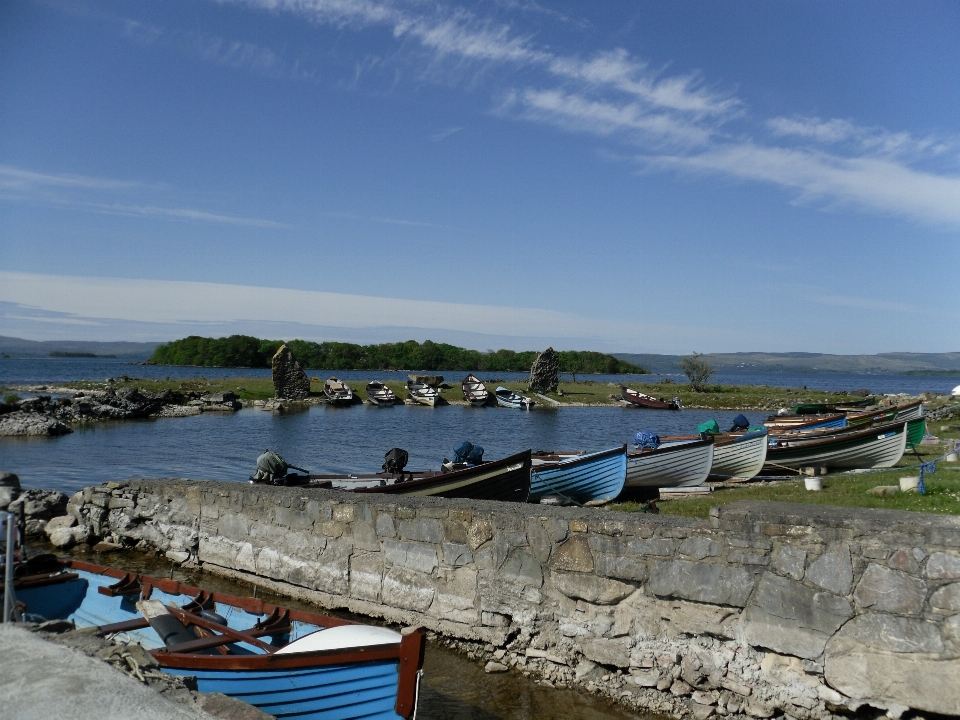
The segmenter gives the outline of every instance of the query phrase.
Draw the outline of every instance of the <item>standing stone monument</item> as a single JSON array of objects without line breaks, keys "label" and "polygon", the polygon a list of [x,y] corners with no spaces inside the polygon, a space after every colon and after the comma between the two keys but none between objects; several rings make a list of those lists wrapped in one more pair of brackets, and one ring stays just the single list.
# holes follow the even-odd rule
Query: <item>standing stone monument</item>
[{"label": "standing stone monument", "polygon": [[549,347],[538,355],[532,366],[530,375],[529,390],[536,392],[554,392],[558,389],[560,357],[554,350]]},{"label": "standing stone monument", "polygon": [[279,399],[304,399],[309,396],[310,388],[310,380],[286,344],[283,344],[272,358],[272,375],[275,392],[275,396]]}]

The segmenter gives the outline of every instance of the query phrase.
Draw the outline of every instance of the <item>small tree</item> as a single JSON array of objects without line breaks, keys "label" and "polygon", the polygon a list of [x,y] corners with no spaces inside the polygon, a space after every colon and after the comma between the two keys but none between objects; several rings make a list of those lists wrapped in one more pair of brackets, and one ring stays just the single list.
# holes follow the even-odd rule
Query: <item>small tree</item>
[{"label": "small tree", "polygon": [[685,356],[681,359],[680,366],[684,373],[688,378],[691,389],[696,392],[706,392],[705,385],[714,373],[709,361],[710,360],[700,353],[695,352],[691,355]]}]

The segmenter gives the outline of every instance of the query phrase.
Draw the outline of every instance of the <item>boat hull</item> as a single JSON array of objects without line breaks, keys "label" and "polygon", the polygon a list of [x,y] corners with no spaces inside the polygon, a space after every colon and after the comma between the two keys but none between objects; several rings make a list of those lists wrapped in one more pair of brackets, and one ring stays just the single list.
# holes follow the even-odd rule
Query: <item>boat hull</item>
[{"label": "boat hull", "polygon": [[621,385],[621,398],[632,407],[636,407],[650,409],[659,409],[680,410],[681,408],[678,400],[669,401],[661,400],[647,395]]},{"label": "boat hull", "polygon": [[772,438],[767,453],[767,465],[763,471],[767,474],[778,474],[783,467],[794,469],[809,466],[821,466],[840,469],[867,469],[893,466],[900,460],[906,448],[907,423],[897,423],[812,438]]},{"label": "boat hull", "polygon": [[926,432],[926,419],[923,417],[907,421],[907,431],[906,450],[912,450],[919,446]]},{"label": "boat hull", "polygon": [[627,454],[626,487],[655,487],[659,488],[678,487],[693,487],[701,485],[710,474],[714,455],[714,444],[712,439],[662,446],[655,450],[644,452],[631,452]]},{"label": "boat hull", "polygon": [[615,499],[622,491],[626,478],[626,446],[609,450],[577,457],[557,463],[549,463],[535,466],[531,473],[530,502],[537,502],[546,495],[557,495],[580,504]]},{"label": "boat hull", "polygon": [[745,434],[728,442],[715,442],[713,461],[709,477],[716,479],[745,478],[752,478],[761,472],[766,459],[768,447],[768,434],[765,430]]}]

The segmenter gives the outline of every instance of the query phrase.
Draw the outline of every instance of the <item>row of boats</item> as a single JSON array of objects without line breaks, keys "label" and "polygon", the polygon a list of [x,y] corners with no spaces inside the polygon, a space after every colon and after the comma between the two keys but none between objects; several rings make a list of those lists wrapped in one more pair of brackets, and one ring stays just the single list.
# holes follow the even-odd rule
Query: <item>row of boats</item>
[{"label": "row of boats", "polygon": [[289,485],[323,487],[356,492],[589,505],[613,501],[626,490],[642,490],[646,496],[657,495],[650,490],[697,487],[709,480],[747,479],[760,475],[781,475],[804,468],[861,469],[894,466],[908,448],[917,446],[925,433],[925,421],[920,401],[872,412],[833,406],[823,413],[770,416],[761,426],[751,427],[745,417],[739,415],[730,431],[720,432],[715,420],[700,426],[697,434],[661,437],[646,431],[636,433],[634,450],[624,445],[595,452],[575,451],[523,451],[495,461],[482,461],[482,449],[465,442],[456,448],[454,462],[445,461],[439,471],[406,471],[406,452],[394,447],[379,472],[351,474],[319,474],[285,475],[286,467],[259,480]]},{"label": "row of boats", "polygon": [[[515,409],[530,409],[536,404],[531,398],[518,394],[503,386],[498,386],[492,394],[483,382],[471,373],[460,383],[464,399],[471,406],[484,406],[494,402],[497,406]],[[441,395],[437,386],[444,380],[441,376],[436,376],[429,382],[424,382],[423,376],[411,375],[406,384],[406,389],[410,399],[415,403],[431,407],[435,407]],[[351,387],[336,377],[331,377],[324,383],[323,398],[330,404],[336,406],[348,406],[358,402]],[[394,391],[383,382],[374,380],[365,386],[367,402],[380,407],[388,407],[397,403],[398,399]]]}]

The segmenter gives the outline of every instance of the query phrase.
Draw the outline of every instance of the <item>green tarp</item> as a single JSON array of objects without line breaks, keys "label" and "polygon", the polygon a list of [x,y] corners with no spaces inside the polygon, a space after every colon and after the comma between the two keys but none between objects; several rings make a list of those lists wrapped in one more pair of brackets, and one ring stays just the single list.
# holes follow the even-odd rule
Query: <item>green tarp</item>
[{"label": "green tarp", "polygon": [[697,430],[698,434],[708,433],[711,434],[719,434],[720,430],[717,421],[713,419],[698,425]]}]

